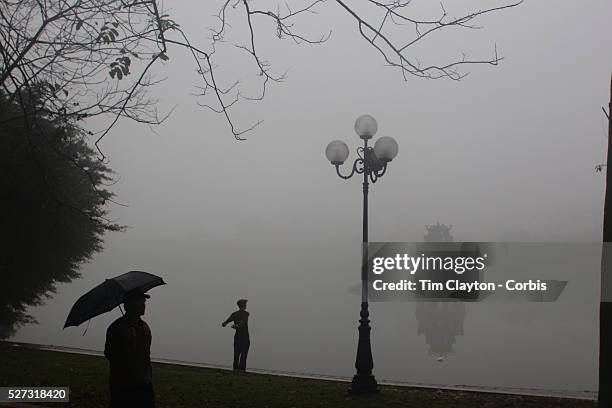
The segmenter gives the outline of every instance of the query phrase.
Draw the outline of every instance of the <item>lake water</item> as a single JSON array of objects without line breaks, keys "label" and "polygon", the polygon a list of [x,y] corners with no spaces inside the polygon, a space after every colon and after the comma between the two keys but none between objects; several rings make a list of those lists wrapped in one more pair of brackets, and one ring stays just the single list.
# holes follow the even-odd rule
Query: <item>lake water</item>
[{"label": "lake water", "polygon": [[[216,255],[228,260],[212,273],[200,272],[195,266],[199,259],[182,258],[182,267],[165,276],[168,285],[152,289],[145,318],[151,326],[153,335],[152,353],[154,357],[199,363],[231,365],[233,331],[219,325],[235,308],[235,298],[249,297],[251,344],[248,367],[261,369],[349,377],[354,374],[359,306],[359,272],[340,261],[328,270],[309,270],[315,253],[327,258],[352,259],[359,253],[353,248],[339,254],[332,249],[314,243],[298,252],[279,251],[277,256],[262,256],[258,249],[232,259],[230,246],[218,246]],[[594,255],[580,270],[559,270],[557,277],[570,281],[556,303],[477,302],[473,303],[409,302],[370,303],[374,366],[374,373],[379,380],[452,386],[460,385],[548,390],[575,393],[596,390],[598,337],[599,259]],[[77,297],[101,281],[107,273],[94,263],[82,279],[58,288],[58,295],[45,305],[32,311],[41,324],[23,327],[12,340],[103,350],[105,329],[120,313],[116,310],[92,320],[86,334],[82,335],[85,327],[62,329],[64,319]],[[149,265],[148,271],[165,270],[169,265]],[[290,273],[276,266],[289,262],[294,265]],[[100,261],[106,265],[123,260],[109,257]],[[213,254],[215,249],[208,248],[207,253]]]}]

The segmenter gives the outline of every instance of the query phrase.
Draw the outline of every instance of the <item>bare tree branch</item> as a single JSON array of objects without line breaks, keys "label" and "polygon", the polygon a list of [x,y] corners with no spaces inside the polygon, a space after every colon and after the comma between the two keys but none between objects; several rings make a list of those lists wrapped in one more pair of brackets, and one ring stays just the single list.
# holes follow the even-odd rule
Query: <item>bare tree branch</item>
[{"label": "bare tree branch", "polygon": [[[360,36],[377,51],[389,66],[399,69],[404,80],[411,76],[430,79],[445,78],[459,80],[468,74],[462,68],[472,64],[496,65],[501,59],[495,46],[492,58],[470,59],[463,53],[458,59],[442,63],[422,63],[408,52],[417,44],[426,42],[433,34],[451,28],[478,29],[477,20],[481,16],[518,6],[522,1],[470,12],[460,17],[450,17],[443,5],[432,18],[415,18],[410,0],[300,0],[290,3],[278,3],[272,8],[266,8],[253,0],[222,0],[216,17],[218,21],[205,45],[198,45],[160,5],[157,0],[4,0],[0,6],[0,86],[11,102],[24,90],[36,84],[44,84],[41,110],[50,117],[69,122],[86,130],[86,120],[95,116],[106,116],[105,127],[96,133],[95,145],[104,160],[100,143],[123,117],[144,124],[161,124],[169,115],[158,113],[157,104],[150,91],[160,80],[154,78],[155,67],[169,60],[170,48],[188,53],[199,78],[197,104],[222,115],[234,137],[243,141],[243,135],[261,124],[260,119],[247,126],[238,126],[232,110],[242,101],[258,101],[265,98],[268,86],[286,80],[286,71],[276,72],[261,53],[261,41],[269,32],[272,23],[277,39],[288,39],[298,44],[317,45],[330,40],[331,30],[325,29],[321,32],[302,32],[297,25],[315,17],[324,5],[337,6],[355,21]],[[224,47],[233,23],[246,28],[246,35],[235,44],[257,71],[256,92],[246,92],[241,78],[230,79],[225,85],[223,66],[215,53],[217,47]],[[401,36],[393,35],[399,29]]]}]

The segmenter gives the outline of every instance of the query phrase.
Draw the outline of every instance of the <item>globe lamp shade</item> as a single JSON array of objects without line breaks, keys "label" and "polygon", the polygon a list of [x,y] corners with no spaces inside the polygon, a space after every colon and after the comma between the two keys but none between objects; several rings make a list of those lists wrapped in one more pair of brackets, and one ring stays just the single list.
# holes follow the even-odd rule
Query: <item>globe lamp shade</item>
[{"label": "globe lamp shade", "polygon": [[354,128],[355,128],[355,131],[361,139],[369,139],[373,137],[377,131],[378,125],[377,127],[377,122],[373,116],[365,114],[361,116],[356,120]]},{"label": "globe lamp shade", "polygon": [[389,162],[395,158],[398,152],[398,145],[396,141],[391,137],[387,136],[383,136],[376,141],[374,147],[374,151],[378,159],[383,162]]},{"label": "globe lamp shade", "polygon": [[344,141],[336,140],[329,143],[325,151],[326,157],[331,163],[335,165],[344,163],[348,157],[349,153],[348,147]]}]

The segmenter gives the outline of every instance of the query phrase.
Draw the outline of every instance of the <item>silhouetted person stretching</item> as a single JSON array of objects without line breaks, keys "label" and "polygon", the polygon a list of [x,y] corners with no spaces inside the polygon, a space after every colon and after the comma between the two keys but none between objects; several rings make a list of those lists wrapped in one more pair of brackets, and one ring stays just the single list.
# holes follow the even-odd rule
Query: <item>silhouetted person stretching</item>
[{"label": "silhouetted person stretching", "polygon": [[132,407],[151,408],[155,406],[152,382],[152,371],[150,357],[150,349],[152,337],[149,326],[140,317],[145,313],[145,301],[149,296],[138,290],[125,293],[124,298],[125,315],[114,321],[107,330],[104,354],[110,363],[110,408]]},{"label": "silhouetted person stretching", "polygon": [[235,328],[234,343],[234,350],[233,369],[244,371],[246,370],[246,363],[248,352],[250,345],[250,341],[248,329],[248,322],[249,314],[246,310],[247,299],[239,299],[237,303],[239,310],[231,314],[222,324],[224,328],[229,322],[233,322],[232,328]]}]

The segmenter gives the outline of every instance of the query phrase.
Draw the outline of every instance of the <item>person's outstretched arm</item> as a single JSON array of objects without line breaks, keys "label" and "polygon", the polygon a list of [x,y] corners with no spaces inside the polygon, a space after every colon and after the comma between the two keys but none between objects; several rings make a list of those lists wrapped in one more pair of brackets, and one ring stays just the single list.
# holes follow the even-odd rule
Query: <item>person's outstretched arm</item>
[{"label": "person's outstretched arm", "polygon": [[233,313],[222,323],[222,327],[224,327],[230,322],[234,321],[234,313]]}]

